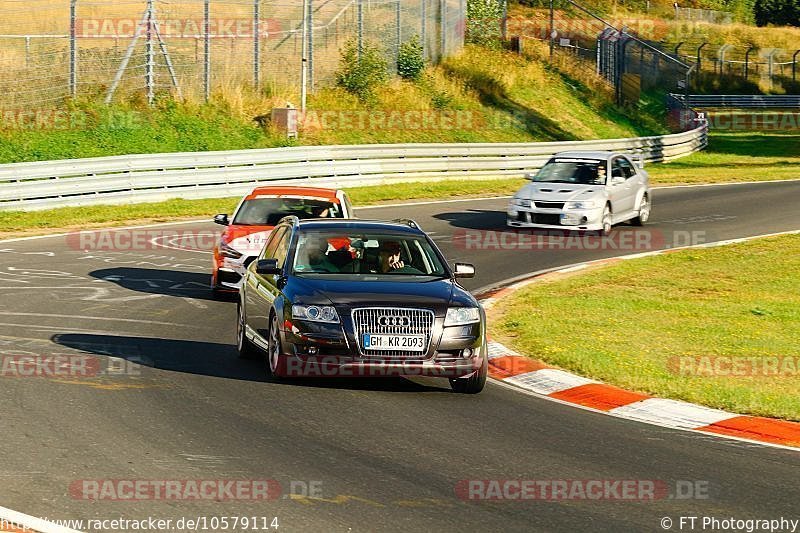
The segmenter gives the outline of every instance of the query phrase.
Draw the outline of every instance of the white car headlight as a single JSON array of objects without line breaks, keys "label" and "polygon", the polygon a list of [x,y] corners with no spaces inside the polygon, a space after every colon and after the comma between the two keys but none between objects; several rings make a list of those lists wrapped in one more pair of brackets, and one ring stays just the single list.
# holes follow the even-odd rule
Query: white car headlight
[{"label": "white car headlight", "polygon": [[335,308],[331,306],[319,306],[311,305],[307,306],[301,305],[292,305],[292,316],[294,319],[298,319],[316,322],[333,323],[339,323],[339,318]]},{"label": "white car headlight", "polygon": [[531,201],[528,199],[524,199],[515,197],[512,201],[512,204],[518,206],[526,208],[530,208],[531,206]]},{"label": "white car headlight", "polygon": [[233,259],[237,259],[241,258],[243,254],[229,245],[225,243],[220,243],[219,248],[220,255],[224,257]]},{"label": "white car headlight", "polygon": [[597,207],[597,203],[593,200],[587,200],[583,201],[571,201],[565,203],[565,209],[592,209]]},{"label": "white car headlight", "polygon": [[455,326],[475,323],[480,321],[480,312],[478,308],[464,307],[455,307],[451,308],[448,308],[445,320],[445,326]]}]

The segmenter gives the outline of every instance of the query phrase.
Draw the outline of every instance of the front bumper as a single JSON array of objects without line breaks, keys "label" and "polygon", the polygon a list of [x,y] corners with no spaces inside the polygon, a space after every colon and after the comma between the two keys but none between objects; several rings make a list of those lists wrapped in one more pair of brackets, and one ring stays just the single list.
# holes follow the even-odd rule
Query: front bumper
[{"label": "front bumper", "polygon": [[232,291],[239,291],[243,278],[247,268],[256,256],[243,256],[237,259],[235,259],[219,256],[214,259],[216,268],[214,277],[216,282],[213,288]]},{"label": "front bumper", "polygon": [[442,318],[436,320],[438,327],[434,327],[430,345],[427,352],[416,355],[390,356],[374,356],[361,354],[351,330],[347,333],[343,324],[330,324],[312,323],[298,320],[284,323],[285,329],[282,333],[282,350],[286,359],[286,374],[290,377],[349,377],[422,376],[456,378],[469,376],[480,369],[484,358],[488,357],[485,339],[485,326],[480,322],[467,326],[441,327]]},{"label": "front bumper", "polygon": [[602,229],[603,208],[599,208],[578,210],[550,209],[532,207],[528,208],[515,205],[511,205],[507,210],[507,227],[578,230],[597,231]]}]

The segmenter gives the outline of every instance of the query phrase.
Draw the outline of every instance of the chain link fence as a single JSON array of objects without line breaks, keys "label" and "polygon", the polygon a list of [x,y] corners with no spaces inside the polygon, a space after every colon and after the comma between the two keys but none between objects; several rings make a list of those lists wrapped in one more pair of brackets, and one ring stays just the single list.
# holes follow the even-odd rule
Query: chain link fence
[{"label": "chain link fence", "polygon": [[[57,107],[72,97],[112,101],[123,98],[152,98],[165,93],[197,101],[208,99],[217,91],[266,90],[275,85],[299,94],[304,41],[306,48],[309,90],[333,82],[342,46],[349,40],[369,41],[385,51],[389,64],[395,66],[399,45],[416,34],[424,44],[426,57],[433,62],[462,48],[464,40],[465,0],[116,0],[0,0],[0,108]],[[307,39],[303,39],[304,23],[308,29]]]}]

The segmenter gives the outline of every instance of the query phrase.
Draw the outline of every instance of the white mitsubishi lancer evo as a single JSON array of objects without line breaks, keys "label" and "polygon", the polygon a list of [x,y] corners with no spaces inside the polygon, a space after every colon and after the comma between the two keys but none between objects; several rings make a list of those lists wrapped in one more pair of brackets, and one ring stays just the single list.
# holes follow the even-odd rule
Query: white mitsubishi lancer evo
[{"label": "white mitsubishi lancer evo", "polygon": [[515,228],[536,228],[597,231],[607,235],[614,224],[630,221],[635,225],[643,225],[649,218],[651,207],[651,198],[648,175],[639,160],[635,162],[625,154],[600,151],[571,151],[555,154],[537,173],[526,176],[531,182],[515,194],[507,207],[507,226]]}]

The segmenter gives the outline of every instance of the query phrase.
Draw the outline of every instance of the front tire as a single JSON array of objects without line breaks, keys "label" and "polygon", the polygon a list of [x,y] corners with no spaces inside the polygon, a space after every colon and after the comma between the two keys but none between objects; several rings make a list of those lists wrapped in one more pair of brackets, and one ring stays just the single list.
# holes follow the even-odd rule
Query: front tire
[{"label": "front tire", "polygon": [[611,210],[608,203],[604,209],[601,221],[602,226],[600,231],[602,236],[606,236],[610,235],[613,227],[612,222],[612,215]]},{"label": "front tire", "polygon": [[256,359],[260,357],[259,349],[246,337],[246,318],[244,308],[241,303],[237,307],[237,347],[240,359]]},{"label": "front tire", "polygon": [[450,384],[453,391],[457,393],[466,394],[475,394],[479,393],[484,389],[488,373],[488,354],[486,350],[484,350],[483,361],[480,369],[471,376],[466,378],[462,378],[450,379]]},{"label": "front tire", "polygon": [[268,341],[269,347],[267,355],[267,373],[268,377],[281,378],[286,377],[286,359],[281,353],[281,349],[279,325],[277,315],[272,314],[270,321],[269,335]]},{"label": "front tire", "polygon": [[648,195],[645,194],[642,198],[639,211],[638,216],[632,219],[631,222],[634,226],[643,226],[649,219],[651,208],[651,206]]}]

